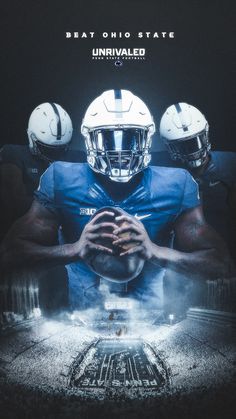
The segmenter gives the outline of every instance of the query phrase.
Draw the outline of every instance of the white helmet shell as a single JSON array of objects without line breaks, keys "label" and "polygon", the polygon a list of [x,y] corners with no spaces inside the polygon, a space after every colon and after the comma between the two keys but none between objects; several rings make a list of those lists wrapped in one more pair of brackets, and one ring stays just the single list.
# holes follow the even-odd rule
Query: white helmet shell
[{"label": "white helmet shell", "polygon": [[173,140],[182,139],[194,136],[205,130],[208,124],[206,119],[202,113],[198,109],[193,106],[186,103],[181,102],[167,108],[161,119],[160,126],[160,134],[162,138],[169,141]]},{"label": "white helmet shell", "polygon": [[[151,159],[149,152],[151,144],[151,138],[155,131],[155,125],[151,114],[145,103],[138,97],[129,91],[125,90],[110,90],[103,93],[90,104],[85,114],[81,127],[81,131],[86,140],[87,156],[88,162],[92,169],[108,176],[114,181],[125,182],[148,165]],[[119,139],[119,146],[111,143],[117,140],[112,139],[113,132]],[[132,137],[133,147],[131,147],[131,135]]]},{"label": "white helmet shell", "polygon": [[145,103],[138,97],[129,91],[125,90],[110,90],[104,92],[91,103],[86,112],[81,127],[82,134],[86,134],[86,130],[94,129],[99,127],[110,126],[115,126],[119,125],[128,126],[153,127],[153,130],[155,130],[154,122],[149,110]]},{"label": "white helmet shell", "polygon": [[27,132],[29,140],[29,146],[33,154],[38,154],[37,144],[54,148],[55,147],[66,146],[70,143],[72,136],[73,129],[72,124],[70,117],[66,111],[59,105],[55,103],[51,103],[47,102],[39,105],[35,108],[31,114],[29,119]]},{"label": "white helmet shell", "polygon": [[191,168],[200,166],[204,162],[207,152],[211,148],[208,137],[209,125],[204,115],[195,107],[186,103],[180,102],[167,108],[160,121],[160,135],[167,147],[171,157],[174,160],[180,160],[185,163]]}]

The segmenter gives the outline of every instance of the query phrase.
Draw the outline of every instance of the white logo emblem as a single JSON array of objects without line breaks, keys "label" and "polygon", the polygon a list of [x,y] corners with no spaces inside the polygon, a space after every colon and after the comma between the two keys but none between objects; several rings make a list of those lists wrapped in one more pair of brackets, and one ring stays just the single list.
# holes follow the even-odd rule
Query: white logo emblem
[{"label": "white logo emblem", "polygon": [[80,208],[80,215],[85,215],[90,216],[92,215],[96,212],[96,208]]},{"label": "white logo emblem", "polygon": [[209,184],[210,187],[212,187],[217,185],[221,182],[219,181],[210,181]]},{"label": "white logo emblem", "polygon": [[139,220],[141,220],[147,218],[151,216],[151,214],[139,215],[136,213],[134,217]]}]

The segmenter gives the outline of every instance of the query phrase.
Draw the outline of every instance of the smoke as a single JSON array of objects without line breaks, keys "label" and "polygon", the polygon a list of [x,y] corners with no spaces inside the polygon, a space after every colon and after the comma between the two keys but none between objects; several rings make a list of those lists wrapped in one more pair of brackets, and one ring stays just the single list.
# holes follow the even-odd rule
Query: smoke
[{"label": "smoke", "polygon": [[0,319],[0,323],[2,327],[7,324],[14,322],[18,322],[30,318],[39,317],[41,311],[39,305],[39,283],[37,275],[34,274],[28,271],[23,271],[15,273],[8,273],[3,279],[0,285],[0,311],[1,315]]},{"label": "smoke", "polygon": [[127,284],[115,284],[109,281],[101,279],[100,285],[96,290],[97,300],[90,302],[89,309],[85,306],[73,311],[60,305],[58,310],[45,311],[45,305],[50,300],[55,305],[56,290],[52,287],[58,287],[57,280],[59,276],[55,275],[53,286],[45,291],[45,280],[44,275],[35,272],[23,271],[7,275],[1,283],[0,288],[0,325],[3,329],[7,325],[28,319],[36,319],[42,315],[49,314],[51,318],[56,317],[60,321],[71,322],[89,329],[114,336],[121,337],[126,335],[141,336],[150,325],[173,324],[177,320],[184,318],[189,307],[202,307],[212,309],[228,311],[235,311],[236,293],[236,279],[220,279],[213,281],[205,281],[187,278],[168,269],[165,274],[158,273],[157,277],[148,277],[139,284],[134,283],[132,290],[133,280],[129,283],[131,291],[127,292]]},{"label": "smoke", "polygon": [[163,312],[159,305],[156,303],[155,295],[152,300],[147,301],[143,299],[139,300],[122,291],[120,286],[120,293],[114,291],[114,284],[106,280],[101,280],[100,285],[98,290],[102,304],[85,309],[75,310],[70,314],[70,320],[76,324],[82,325],[88,329],[96,330],[101,336],[106,336],[123,338],[124,337],[140,337],[146,332],[148,327],[153,324],[157,324],[163,322]]},{"label": "smoke", "polygon": [[185,317],[187,311],[190,306],[197,306],[202,307],[206,305],[207,287],[206,282],[201,279],[187,277],[181,274],[179,274],[171,270],[166,270],[165,275],[163,281],[164,302],[163,307],[166,315],[173,314],[180,319]]}]

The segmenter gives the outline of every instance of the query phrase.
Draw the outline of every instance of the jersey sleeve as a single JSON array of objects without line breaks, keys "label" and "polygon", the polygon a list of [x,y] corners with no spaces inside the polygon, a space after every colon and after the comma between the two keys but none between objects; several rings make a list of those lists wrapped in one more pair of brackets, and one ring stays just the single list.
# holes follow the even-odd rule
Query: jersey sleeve
[{"label": "jersey sleeve", "polygon": [[200,200],[198,184],[197,183],[191,175],[187,172],[186,173],[186,178],[184,190],[183,195],[180,212],[184,212],[184,211],[197,206],[201,204]]},{"label": "jersey sleeve", "polygon": [[55,201],[55,181],[54,168],[54,164],[51,164],[48,168],[43,174],[40,178],[38,189],[34,192],[34,196],[35,200],[39,202],[42,205],[53,213],[58,216],[59,215],[59,211]]},{"label": "jersey sleeve", "polygon": [[12,164],[16,166],[20,169],[22,170],[23,168],[23,163],[21,158],[15,147],[10,144],[9,145],[5,145],[1,148],[0,153],[0,160],[1,164]]}]

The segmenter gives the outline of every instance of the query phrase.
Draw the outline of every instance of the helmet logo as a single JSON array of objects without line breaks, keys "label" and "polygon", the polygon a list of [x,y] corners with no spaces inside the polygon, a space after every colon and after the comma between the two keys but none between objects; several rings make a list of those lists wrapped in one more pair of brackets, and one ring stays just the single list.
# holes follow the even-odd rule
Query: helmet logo
[{"label": "helmet logo", "polygon": [[57,108],[55,104],[54,103],[50,103],[55,113],[57,122],[57,140],[61,140],[61,134],[62,136],[61,131],[62,131],[61,128],[61,121],[59,113]]},{"label": "helmet logo", "polygon": [[188,128],[185,119],[184,121],[182,110],[179,103],[174,105],[176,106],[175,107],[180,119],[182,125],[183,131],[186,131],[184,132],[188,131]]}]

